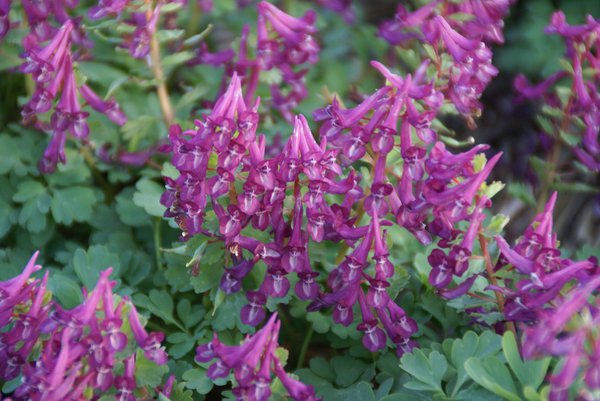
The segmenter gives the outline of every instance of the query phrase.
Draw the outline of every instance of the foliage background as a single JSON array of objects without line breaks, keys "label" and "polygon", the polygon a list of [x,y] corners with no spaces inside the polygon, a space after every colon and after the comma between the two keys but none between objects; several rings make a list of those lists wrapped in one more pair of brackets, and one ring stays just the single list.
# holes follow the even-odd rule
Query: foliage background
[{"label": "foliage background", "polygon": [[[175,174],[167,155],[157,154],[152,163],[140,169],[103,163],[94,156],[94,148],[109,142],[113,149],[142,150],[167,137],[148,66],[115,47],[113,38],[103,28],[89,29],[95,44],[93,59],[79,63],[79,71],[99,93],[113,93],[130,119],[120,130],[97,112],[90,115],[91,145],[82,146],[71,141],[67,146],[67,163],[51,175],[42,176],[36,167],[48,139],[44,134],[20,124],[19,107],[26,101],[31,87],[24,76],[13,71],[18,62],[19,44],[23,32],[12,31],[0,48],[0,281],[16,275],[35,250],[41,250],[41,264],[52,271],[49,288],[67,308],[82,301],[80,286],[93,287],[100,270],[112,265],[119,283],[117,293],[132,296],[137,306],[150,316],[149,328],[166,332],[171,371],[182,382],[173,399],[219,399],[219,392],[205,375],[205,366],[193,363],[193,350],[197,343],[208,340],[214,329],[234,343],[252,329],[239,321],[239,310],[246,300],[240,293],[223,298],[217,291],[225,251],[217,246],[203,245],[201,237],[184,244],[178,242],[179,229],[164,217],[159,198],[163,190],[162,176]],[[470,331],[471,323],[460,311],[467,306],[443,302],[428,289],[426,253],[411,236],[397,228],[393,260],[398,269],[393,288],[401,294],[401,306],[420,323],[419,341],[423,349],[402,359],[400,367],[394,354],[372,355],[361,346],[356,328],[335,326],[327,314],[304,312],[305,302],[284,298],[285,305],[268,304],[270,310],[278,309],[283,322],[280,344],[289,350],[288,366],[328,400],[358,400],[497,399],[526,394],[535,400],[549,361],[536,362],[525,367],[511,355],[510,338]],[[495,50],[495,63],[502,73],[484,95],[485,111],[476,132],[468,132],[459,120],[448,120],[452,127],[506,154],[496,176],[509,184],[508,188],[495,204],[495,211],[514,217],[508,232],[518,236],[535,210],[537,180],[530,159],[546,157],[537,137],[535,117],[539,104],[514,105],[511,82],[516,73],[523,72],[535,82],[555,71],[563,51],[558,39],[544,35],[543,30],[553,10],[564,9],[570,22],[581,22],[585,13],[600,17],[600,3],[587,0],[530,0],[517,2],[506,24],[506,45]],[[298,110],[307,115],[325,103],[323,93],[336,92],[344,98],[374,90],[381,83],[367,61],[395,58],[384,41],[375,37],[377,21],[393,16],[394,3],[364,1],[357,5],[359,21],[351,26],[329,11],[319,11],[321,59],[307,77],[309,96]],[[178,123],[189,126],[202,109],[202,100],[214,98],[223,71],[209,66],[185,67],[194,46],[175,47],[179,39],[191,38],[213,23],[214,29],[206,39],[214,47],[237,40],[242,23],[256,19],[253,7],[238,12],[232,0],[218,0],[213,13],[201,16],[195,11],[179,13],[178,26],[186,28],[162,43],[171,54],[163,59]],[[600,255],[600,204],[598,176],[591,178],[586,188],[565,187],[557,210],[558,237],[578,256]],[[263,121],[263,132],[271,137],[289,134],[290,128],[277,119]],[[310,257],[327,268],[335,263],[325,244],[317,244]],[[312,5],[308,2],[286,1],[292,14],[299,14]],[[147,379],[158,384],[167,370],[154,367]],[[260,269],[255,269],[246,285],[253,287],[260,283]],[[500,391],[485,373],[496,368],[491,377],[503,377]],[[310,346],[304,357],[298,345],[311,335]],[[265,76],[263,80],[278,80],[278,76]]]}]

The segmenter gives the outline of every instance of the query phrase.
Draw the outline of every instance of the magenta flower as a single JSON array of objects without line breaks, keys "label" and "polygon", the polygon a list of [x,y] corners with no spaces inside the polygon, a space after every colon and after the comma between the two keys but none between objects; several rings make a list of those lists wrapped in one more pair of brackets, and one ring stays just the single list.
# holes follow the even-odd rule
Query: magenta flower
[{"label": "magenta flower", "polygon": [[129,316],[131,329],[135,339],[138,344],[143,350],[146,357],[158,364],[164,364],[168,361],[168,356],[165,351],[163,346],[160,344],[164,338],[164,334],[159,332],[147,333],[143,326],[141,325],[137,311],[133,303],[130,303],[131,312]]},{"label": "magenta flower", "polygon": [[[84,393],[94,397],[116,388],[121,400],[133,401],[133,391],[138,389],[134,376],[135,356],[127,347],[129,340],[122,328],[125,300],[116,298],[112,290],[116,284],[108,279],[113,269],[102,271],[95,287],[85,295],[85,302],[68,311],[60,307],[46,290],[48,271],[41,280],[30,277],[32,273],[41,268],[34,263],[39,253],[35,253],[21,274],[14,278],[0,283],[0,358],[7,363],[0,365],[0,379],[4,381],[11,380],[21,375],[21,379],[13,394],[16,400],[51,401],[82,398]],[[136,338],[140,337],[139,331],[145,332],[136,316],[131,315],[131,326]],[[122,361],[125,365],[124,376],[115,376],[115,369]],[[151,343],[147,339],[143,345]]]},{"label": "magenta flower", "polygon": [[280,327],[280,321],[277,321],[277,314],[273,314],[265,325],[253,335],[246,338],[242,344],[235,346],[228,346],[221,343],[215,333],[212,341],[197,348],[196,353],[196,360],[200,362],[207,362],[217,359],[208,369],[208,375],[212,380],[228,377],[232,369],[235,379],[236,386],[232,390],[238,400],[249,400],[264,401],[268,400],[271,393],[272,372],[280,379],[291,398],[297,401],[304,400],[317,400],[312,387],[304,385],[288,376],[275,353],[277,347]]}]

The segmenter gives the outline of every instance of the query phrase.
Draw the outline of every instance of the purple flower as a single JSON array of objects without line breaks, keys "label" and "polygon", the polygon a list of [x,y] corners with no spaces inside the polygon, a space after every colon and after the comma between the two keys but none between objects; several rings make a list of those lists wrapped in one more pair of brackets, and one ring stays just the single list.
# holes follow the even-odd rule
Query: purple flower
[{"label": "purple flower", "polygon": [[254,334],[248,337],[239,345],[230,346],[222,344],[215,333],[212,341],[197,348],[196,355],[196,360],[200,362],[208,362],[217,359],[209,368],[207,374],[211,379],[224,378],[228,376],[232,370],[237,384],[232,390],[238,399],[249,399],[259,401],[267,401],[270,395],[271,373],[274,373],[281,380],[289,394],[293,399],[298,401],[307,399],[316,400],[313,389],[289,377],[285,372],[275,352],[278,344],[278,337],[281,323],[277,320],[277,314],[273,314],[264,326]]},{"label": "purple flower", "polygon": [[100,0],[97,6],[92,7],[88,12],[89,18],[93,20],[101,19],[107,16],[119,17],[129,2],[129,0]]},{"label": "purple flower", "polygon": [[4,38],[10,29],[11,23],[9,18],[9,14],[11,2],[10,0],[0,0],[0,41]]},{"label": "purple flower", "polygon": [[107,101],[102,100],[88,85],[82,85],[79,89],[82,96],[89,105],[95,110],[106,115],[108,118],[116,124],[122,126],[127,122],[127,116],[120,110],[119,106],[114,99],[110,99]]},{"label": "purple flower", "polygon": [[131,310],[129,316],[131,329],[137,344],[143,349],[145,357],[159,364],[164,364],[169,360],[163,346],[160,344],[164,338],[164,334],[159,332],[147,333],[143,326],[142,326],[136,309],[132,302],[130,305]]},{"label": "purple flower", "polygon": [[243,323],[252,326],[256,326],[265,319],[266,313],[264,309],[266,302],[266,295],[259,291],[248,291],[246,295],[249,303],[243,307],[240,313],[241,315],[241,319]]},{"label": "purple flower", "polygon": [[367,303],[363,292],[359,291],[358,299],[362,316],[362,323],[357,326],[357,329],[364,332],[362,342],[365,347],[372,352],[376,352],[384,348],[386,344],[386,336],[382,329],[377,326],[377,321],[374,316]]},{"label": "purple flower", "polygon": [[287,391],[292,399],[296,401],[317,401],[320,399],[316,397],[313,387],[306,385],[295,379],[289,376],[283,369],[279,360],[275,360],[275,373],[284,386]]}]

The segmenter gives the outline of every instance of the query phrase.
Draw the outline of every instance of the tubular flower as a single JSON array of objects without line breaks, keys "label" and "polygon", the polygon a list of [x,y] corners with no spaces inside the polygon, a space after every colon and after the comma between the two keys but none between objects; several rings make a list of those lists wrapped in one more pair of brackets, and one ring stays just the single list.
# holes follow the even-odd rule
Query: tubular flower
[{"label": "tubular flower", "polygon": [[[0,283],[0,359],[7,362],[0,366],[0,380],[9,381],[21,375],[20,383],[13,392],[13,400],[55,401],[62,400],[79,400],[85,394],[97,396],[115,388],[121,401],[132,401],[134,390],[138,389],[134,377],[136,354],[125,350],[130,340],[122,328],[124,319],[130,319],[135,339],[143,337],[140,332],[145,333],[138,320],[133,306],[123,299],[115,298],[112,289],[116,284],[108,279],[113,269],[102,271],[97,284],[87,295],[83,303],[70,310],[64,309],[52,299],[47,290],[48,272],[41,280],[30,276],[42,267],[35,264],[38,255],[37,251],[19,276]],[[114,370],[122,360],[125,364],[124,376],[115,376]],[[127,304],[131,305],[131,311],[127,312]],[[151,343],[146,338],[143,345]],[[157,361],[165,364],[166,359]]]},{"label": "tubular flower", "polygon": [[[569,142],[573,154],[591,171],[596,173],[600,171],[600,145],[598,133],[600,129],[600,99],[597,89],[600,83],[600,79],[598,74],[583,75],[586,68],[597,71],[600,66],[597,55],[598,51],[597,33],[600,28],[600,21],[588,16],[584,25],[568,25],[564,12],[558,11],[552,15],[551,20],[545,31],[545,33],[559,35],[566,44],[566,51],[565,58],[569,64],[569,68],[552,75],[545,80],[535,85],[530,84],[522,74],[514,80],[514,86],[521,99],[539,99],[552,108],[554,113],[545,115],[552,127],[572,126],[568,134],[575,136],[575,142]],[[553,132],[545,132],[546,136],[552,141]],[[570,83],[570,88],[566,88],[564,82]],[[558,92],[561,88],[567,90]]]},{"label": "tubular flower", "polygon": [[[69,11],[71,11],[78,5],[78,1],[70,1],[26,0],[18,2],[13,2],[10,0],[2,0],[0,3],[0,41],[4,38],[11,29],[19,26],[20,21],[9,21],[11,6],[16,5],[20,6],[24,15],[21,26],[27,28],[28,32],[24,39],[24,43],[33,43],[44,42],[52,39],[60,30],[56,27],[64,24],[70,20]],[[81,26],[81,17],[70,19],[74,24],[74,31],[72,35],[74,42],[83,47],[93,47],[92,43],[87,37]]]},{"label": "tubular flower", "polygon": [[246,24],[242,29],[238,51],[231,49],[211,52],[203,42],[196,51],[196,55],[189,63],[190,65],[205,64],[216,66],[225,65],[225,72],[218,98],[225,92],[228,80],[234,75],[238,76],[244,89],[246,105],[251,103],[258,88],[261,72],[276,70],[281,77],[278,83],[272,83],[269,87],[271,96],[268,106],[276,110],[290,123],[294,122],[294,110],[307,95],[305,76],[308,70],[305,66],[317,63],[320,47],[315,38],[317,31],[315,27],[316,14],[312,9],[299,18],[289,15],[268,2],[262,1],[256,5],[258,11],[256,52],[252,56],[249,45],[250,27]]},{"label": "tubular flower", "polygon": [[[231,265],[224,268],[220,288],[227,294],[240,291],[244,277],[261,261],[266,265],[265,277],[259,287],[246,292],[247,304],[241,311],[242,322],[255,326],[266,318],[265,306],[269,298],[285,297],[291,287],[289,274],[297,276],[294,292],[300,300],[311,301],[308,310],[331,308],[334,322],[347,326],[355,320],[354,305],[360,306],[362,321],[357,329],[364,331],[364,346],[376,351],[386,346],[386,336],[390,338],[401,354],[413,348],[416,343],[409,338],[416,333],[416,325],[387,293],[395,270],[389,258],[386,227],[397,223],[412,233],[420,241],[429,245],[438,236],[440,248],[450,248],[447,274],[433,285],[449,298],[466,293],[476,277],[465,277],[457,286],[449,286],[454,277],[464,277],[475,237],[480,229],[488,199],[481,194],[481,188],[500,155],[496,155],[481,167],[475,167],[475,156],[487,147],[482,145],[464,153],[452,154],[438,141],[430,125],[441,104],[439,94],[420,71],[402,78],[378,62],[372,63],[389,82],[354,108],[344,109],[337,102],[314,113],[316,119],[322,121],[320,142],[316,142],[305,116],[295,116],[292,132],[278,154],[268,156],[265,136],[256,134],[259,124],[257,99],[251,106],[242,90],[242,81],[235,72],[227,87],[204,118],[196,122],[196,129],[183,131],[177,126],[172,127],[169,136],[173,163],[180,173],[179,178],[166,178],[167,188],[161,200],[167,208],[166,216],[175,218],[181,229],[183,241],[198,233],[222,241],[230,255]],[[325,241],[346,242],[350,249],[337,266],[325,276],[311,265],[310,244]],[[371,182],[366,186],[351,164],[366,157],[368,147],[373,151]],[[391,174],[387,159],[397,150],[403,163]],[[205,226],[205,214],[212,212],[220,223],[217,230]],[[248,234],[250,229],[269,233],[267,241]],[[462,220],[471,226],[463,232],[454,228]],[[299,20],[287,20],[291,30],[304,23]],[[363,203],[364,223],[354,207]],[[218,365],[215,372],[224,372]]]},{"label": "tubular flower", "polygon": [[237,400],[247,400],[264,401],[268,400],[271,394],[270,386],[273,379],[272,374],[280,379],[291,398],[297,401],[311,400],[318,401],[313,388],[302,383],[292,378],[284,371],[280,361],[275,352],[278,345],[278,339],[281,322],[277,320],[277,313],[271,316],[266,324],[252,336],[248,336],[239,346],[226,346],[218,340],[216,332],[212,341],[197,348],[196,353],[196,362],[209,362],[217,359],[208,369],[208,375],[212,380],[228,377],[232,370],[235,378],[236,386],[232,389]]},{"label": "tubular flower", "polygon": [[[71,50],[71,44],[74,28],[72,20],[67,20],[50,42],[44,47],[39,47],[36,41],[25,42],[26,51],[24,56],[25,62],[20,68],[23,73],[31,74],[36,86],[33,95],[22,111],[22,115],[25,122],[33,122],[37,116],[47,112],[53,110],[50,122],[51,137],[50,142],[39,164],[40,170],[45,173],[49,173],[55,170],[57,164],[66,162],[64,149],[68,131],[75,138],[86,143],[89,133],[89,128],[87,122],[88,112],[82,111],[78,94],[81,94],[91,107],[105,114],[118,124],[122,125],[126,122],[126,118],[113,100],[104,103],[87,85],[78,86],[73,65],[73,56]],[[58,99],[54,105],[54,99]]]},{"label": "tubular flower", "polygon": [[[498,71],[491,63],[492,53],[489,47],[489,43],[503,43],[503,20],[512,2],[511,0],[486,1],[476,0],[466,0],[458,2],[443,0],[436,0],[428,3],[422,7],[411,12],[399,4],[394,20],[385,22],[380,26],[379,35],[393,45],[405,47],[411,46],[416,40],[427,43],[434,48],[438,57],[430,59],[436,66],[434,80],[436,87],[440,88],[446,98],[458,111],[466,117],[470,125],[475,125],[471,117],[480,115],[482,107],[479,100],[483,91]],[[468,15],[472,18],[462,19],[453,18],[455,14]],[[443,59],[449,62],[439,62]]]},{"label": "tubular flower", "polygon": [[552,232],[553,224],[552,214],[556,202],[557,194],[553,193],[546,205],[544,211],[535,217],[515,246],[511,248],[509,244],[501,237],[495,237],[502,256],[496,267],[500,268],[510,264],[516,271],[518,279],[513,289],[503,288],[506,299],[506,319],[528,322],[534,322],[537,318],[539,312],[548,308],[550,304],[561,297],[561,291],[567,283],[575,281],[585,283],[592,277],[596,265],[593,260],[575,261],[562,257],[557,245],[556,235]]},{"label": "tubular flower", "polygon": [[[523,352],[526,358],[549,356],[555,356],[561,358],[562,362],[549,379],[551,385],[550,398],[560,399],[561,394],[567,394],[572,389],[576,389],[579,395],[583,397],[590,392],[597,391],[600,387],[598,379],[598,363],[600,356],[600,338],[596,329],[600,321],[598,317],[598,291],[600,287],[600,275],[570,290],[568,295],[559,301],[557,306],[551,309],[541,310],[537,313],[537,320],[536,324],[525,329]],[[583,386],[576,385],[578,377],[583,377]]]}]

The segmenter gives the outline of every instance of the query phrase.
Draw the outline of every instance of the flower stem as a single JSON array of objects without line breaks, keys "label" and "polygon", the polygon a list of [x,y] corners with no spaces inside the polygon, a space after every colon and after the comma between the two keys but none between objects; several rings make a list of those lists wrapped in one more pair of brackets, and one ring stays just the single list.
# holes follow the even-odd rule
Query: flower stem
[{"label": "flower stem", "polygon": [[[490,283],[494,286],[498,286],[498,282],[495,276],[493,267],[490,255],[488,249],[488,244],[486,238],[480,234],[479,237],[479,242],[484,258],[485,262],[485,266]],[[499,311],[505,316],[505,300],[503,295],[499,290],[494,290],[494,292]],[[515,326],[513,322],[507,321],[506,324],[506,328],[511,331],[515,334],[515,338],[518,338],[517,335]]]},{"label": "flower stem", "polygon": [[88,144],[80,148],[80,154],[82,155],[85,162],[88,166],[94,178],[99,184],[102,189],[105,196],[108,201],[113,200],[115,196],[114,188],[110,185],[97,167],[91,149],[91,145]]},{"label": "flower stem", "polygon": [[[156,91],[163,116],[164,123],[168,129],[173,122],[174,116],[173,110],[171,104],[169,95],[165,80],[164,72],[161,65],[160,46],[155,30],[151,32],[150,47],[150,60],[152,72],[157,83],[156,86]],[[152,12],[152,0],[146,0],[148,7],[146,18],[150,20]]]},{"label": "flower stem", "polygon": [[297,363],[296,369],[300,369],[303,366],[307,351],[311,340],[314,333],[314,329],[312,325],[313,324],[311,324],[305,335],[301,348]]},{"label": "flower stem", "polygon": [[155,261],[158,269],[161,270],[163,266],[162,267],[161,244],[162,243],[161,236],[161,228],[162,220],[159,218],[155,218],[154,222],[153,233],[153,238],[155,254]]}]

